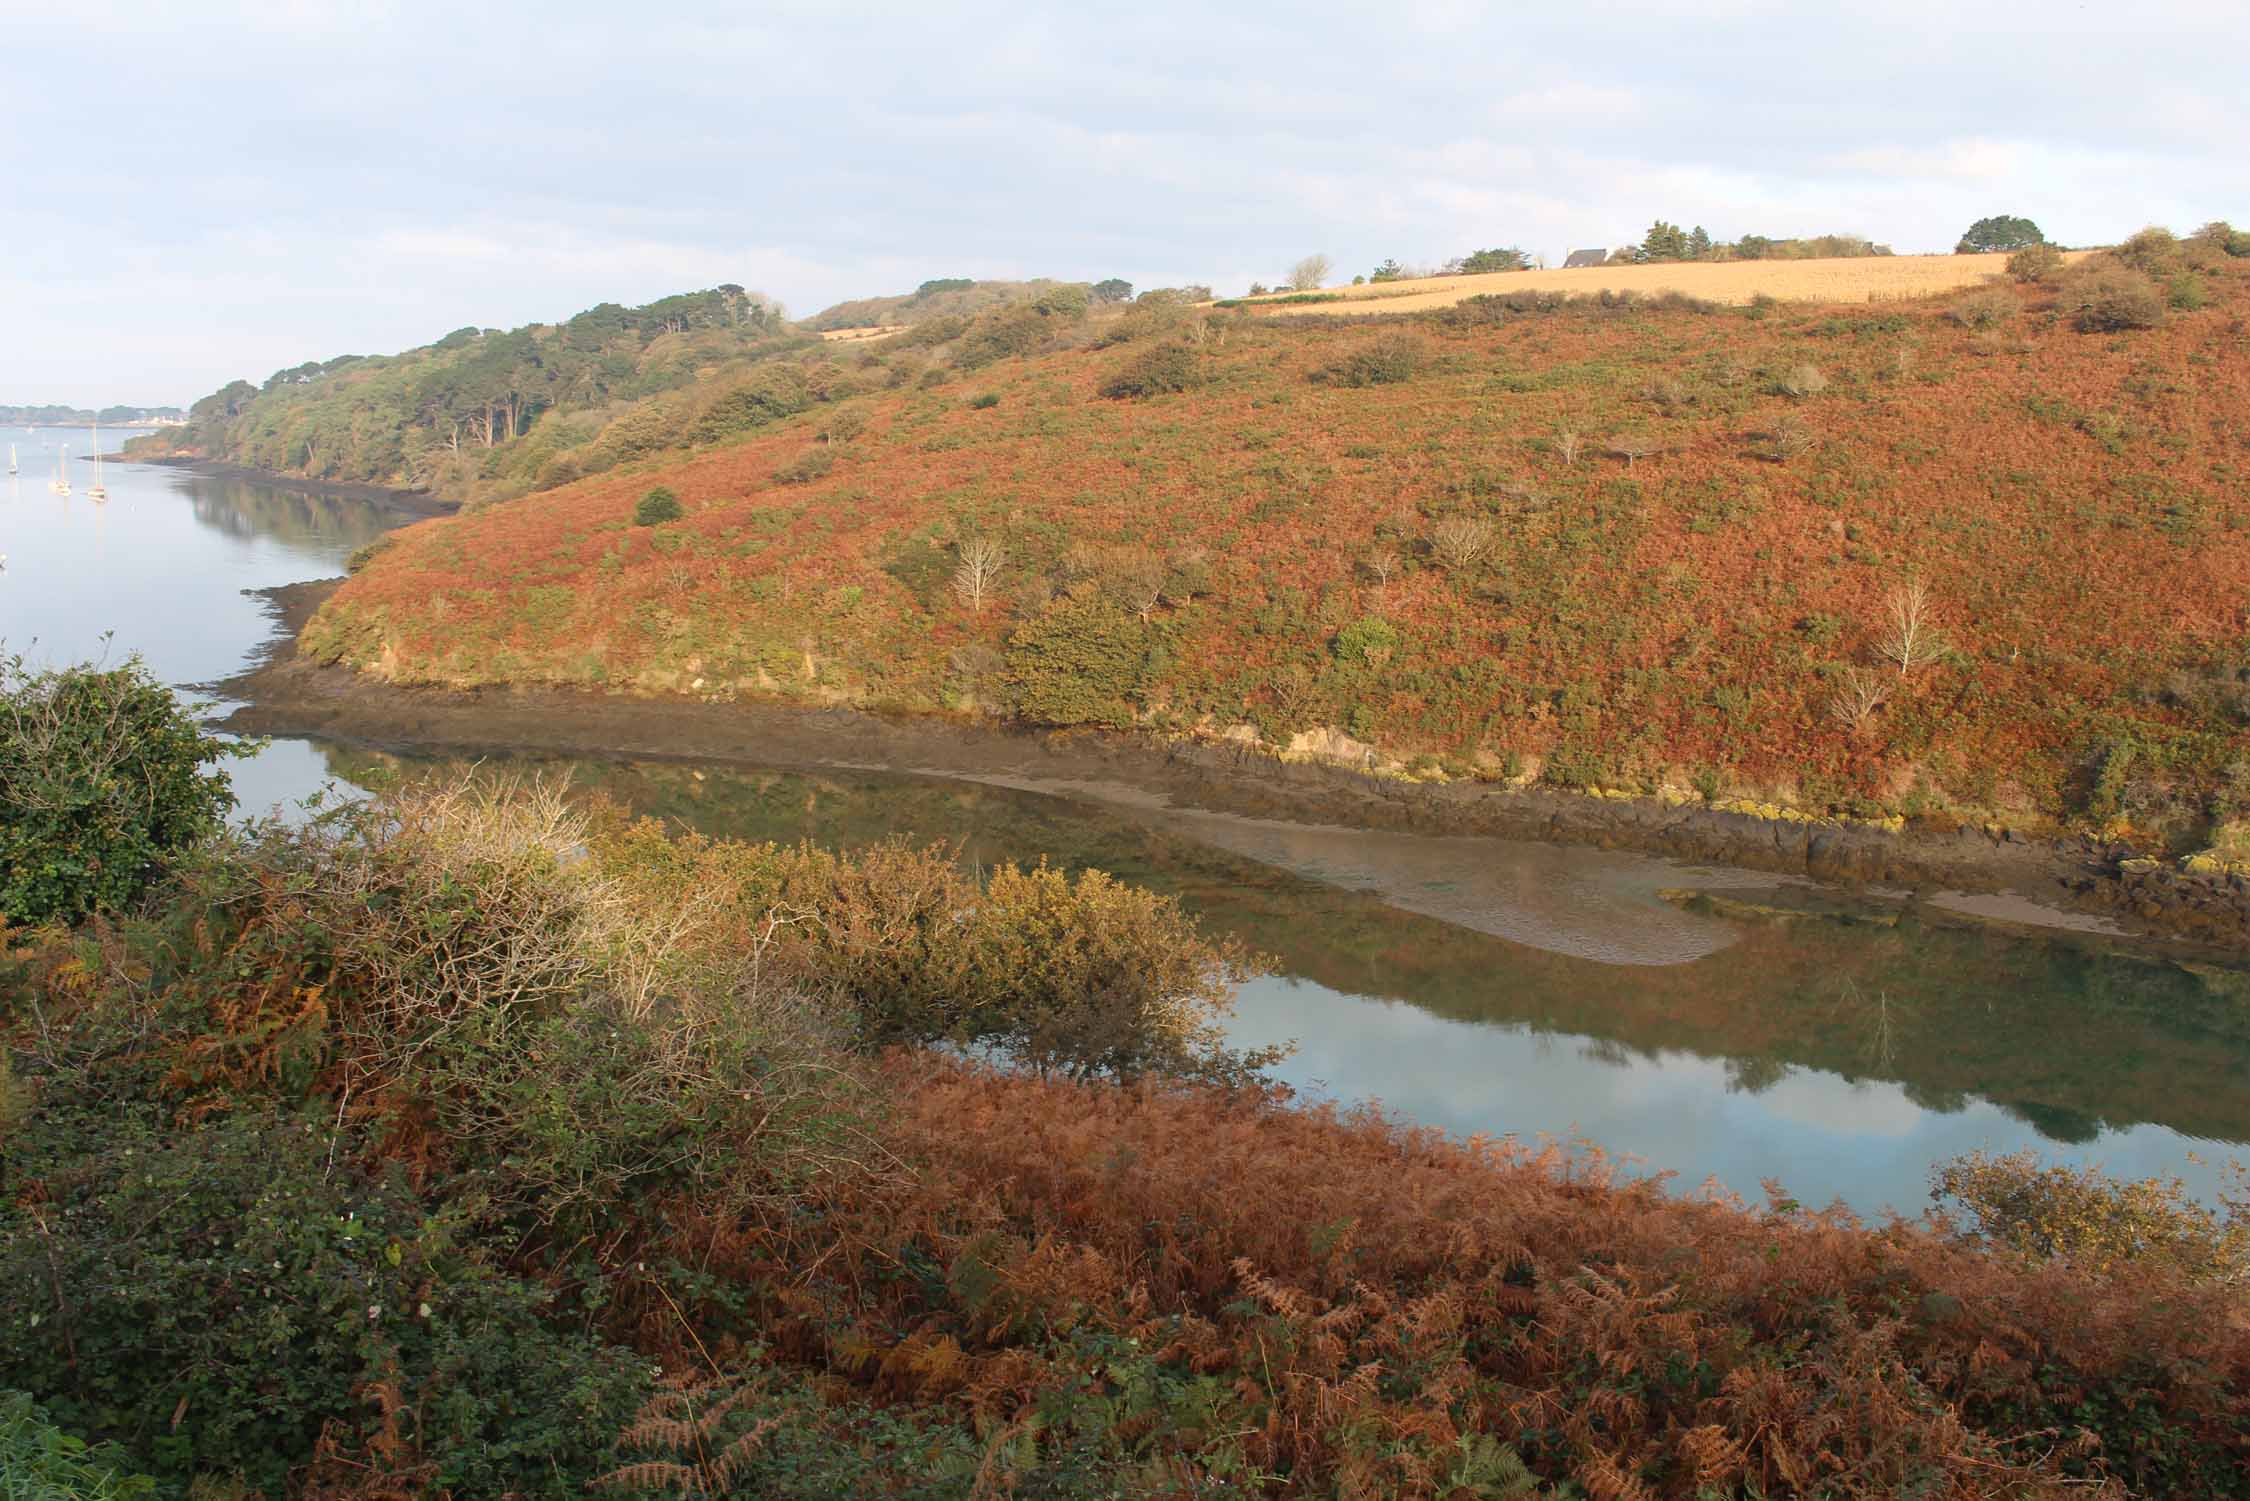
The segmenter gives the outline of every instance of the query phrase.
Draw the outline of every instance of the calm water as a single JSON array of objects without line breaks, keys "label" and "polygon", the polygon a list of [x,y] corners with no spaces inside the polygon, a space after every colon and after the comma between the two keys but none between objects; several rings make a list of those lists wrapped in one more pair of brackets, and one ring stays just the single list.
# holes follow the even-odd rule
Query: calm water
[{"label": "calm water", "polygon": [[[851,845],[893,836],[952,844],[974,863],[1048,855],[1174,892],[1208,923],[1275,957],[1277,973],[1244,988],[1234,1029],[1240,1041],[1298,1040],[1284,1076],[1316,1097],[1376,1101],[1414,1119],[1463,1131],[1580,1136],[1656,1169],[1755,1195],[1768,1177],[1806,1201],[1918,1210],[1932,1161],[1973,1148],[2039,1150],[2127,1174],[2178,1173],[2207,1192],[2250,1134],[2250,971],[2177,962],[2080,936],[2028,937],[1954,923],[1921,908],[1839,907],[1811,888],[1625,855],[1507,843],[1313,829],[1066,795],[848,771],[768,771],[581,763],[556,768],[643,810],[717,833]],[[137,649],[170,682],[207,682],[232,672],[271,627],[244,590],[337,573],[344,555],[397,519],[372,505],[112,464],[106,508],[84,501],[82,465],[67,503],[47,491],[53,456],[17,431],[24,472],[0,499],[0,639],[44,659]],[[246,804],[302,798],[329,778],[364,786],[418,767],[361,751],[282,741],[236,774]]]}]

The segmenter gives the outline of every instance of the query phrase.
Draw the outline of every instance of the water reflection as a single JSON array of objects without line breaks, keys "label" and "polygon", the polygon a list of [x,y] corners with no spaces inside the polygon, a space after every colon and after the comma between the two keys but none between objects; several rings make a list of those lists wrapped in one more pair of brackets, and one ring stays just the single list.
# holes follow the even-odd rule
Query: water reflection
[{"label": "water reflection", "polygon": [[[853,772],[814,774],[547,762],[633,807],[717,834],[852,846],[891,836],[953,844],[973,864],[1046,854],[1067,865],[1095,865],[1180,897],[1211,924],[1276,957],[1278,974],[1244,988],[1234,1032],[1244,1042],[1299,1040],[1285,1076],[1318,1094],[1379,1099],[1414,1119],[1466,1131],[1578,1133],[1696,1182],[1712,1175],[1741,1192],[1774,1175],[1807,1201],[1839,1196],[1862,1208],[1918,1206],[1932,1160],[1980,1145],[2004,1151],[2025,1144],[2130,1172],[2178,1171],[2207,1186],[2212,1176],[2186,1160],[2195,1144],[2250,1141],[2250,973],[2175,962],[2082,935],[2026,936],[1908,910],[1827,910],[1821,893],[1735,874],[1673,906],[1654,893],[1709,875],[1627,855],[1579,864],[1573,888],[1586,898],[1561,952],[1499,935],[1524,926],[1509,902],[1549,903],[1535,876],[1557,850],[1497,841],[1378,836],[1351,855],[1354,884],[1412,890],[1450,872],[1447,921],[1217,845],[1201,816],[1105,807],[1011,790]],[[1647,926],[1655,908],[1724,936],[1680,963],[1608,963],[1586,955],[1592,912],[1628,930]],[[356,754],[336,761],[339,774],[366,781],[405,764]]]}]

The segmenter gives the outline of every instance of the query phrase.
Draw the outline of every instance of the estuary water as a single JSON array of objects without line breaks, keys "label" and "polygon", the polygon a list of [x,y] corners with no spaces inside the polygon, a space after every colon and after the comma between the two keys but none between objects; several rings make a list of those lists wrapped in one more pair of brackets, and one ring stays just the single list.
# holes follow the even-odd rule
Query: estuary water
[{"label": "estuary water", "polygon": [[[658,816],[718,834],[853,846],[892,837],[948,844],[973,863],[1038,859],[1098,867],[1175,895],[1207,924],[1272,957],[1274,973],[1243,986],[1231,1030],[1240,1042],[1297,1041],[1280,1074],[1308,1097],[1375,1106],[1447,1130],[1586,1141],[1644,1171],[1757,1197],[1767,1179],[1807,1204],[1840,1199],[1866,1214],[1922,1209],[1933,1162],[1970,1149],[2037,1151],[2127,1175],[2177,1174],[2208,1195],[2250,1138],[2250,969],[2174,958],[2093,935],[1993,927],[1933,904],[1845,899],[1798,882],[1627,855],[1479,838],[1445,838],[1285,825],[1104,796],[1101,789],[999,786],[870,772],[555,761],[545,768]],[[378,504],[145,466],[108,464],[106,505],[85,498],[92,470],[74,457],[68,500],[48,488],[60,443],[85,453],[86,432],[16,429],[20,474],[0,483],[0,649],[53,663],[138,651],[168,683],[212,683],[236,671],[273,629],[252,589],[337,574],[350,551],[404,518]],[[363,788],[429,763],[307,741],[275,741],[234,771],[240,800],[259,812],[306,797],[328,782]]]}]

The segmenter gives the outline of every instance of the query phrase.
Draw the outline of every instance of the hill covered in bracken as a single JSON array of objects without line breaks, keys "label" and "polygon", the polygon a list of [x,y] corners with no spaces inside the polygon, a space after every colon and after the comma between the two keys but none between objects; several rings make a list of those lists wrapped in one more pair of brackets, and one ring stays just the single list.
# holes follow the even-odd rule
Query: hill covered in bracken
[{"label": "hill covered in bracken", "polygon": [[2250,268],[2239,237],[2148,234],[2079,264],[2027,252],[2006,282],[1937,300],[1835,307],[1519,293],[1376,322],[1201,309],[1165,299],[1104,311],[1074,288],[794,359],[805,408],[724,445],[647,457],[575,483],[410,529],[363,564],[304,633],[305,650],[403,684],[546,683],[621,693],[769,699],[1235,738],[1423,777],[1504,779],[1867,817],[1922,816],[2103,829],[2238,859],[2250,799]]}]

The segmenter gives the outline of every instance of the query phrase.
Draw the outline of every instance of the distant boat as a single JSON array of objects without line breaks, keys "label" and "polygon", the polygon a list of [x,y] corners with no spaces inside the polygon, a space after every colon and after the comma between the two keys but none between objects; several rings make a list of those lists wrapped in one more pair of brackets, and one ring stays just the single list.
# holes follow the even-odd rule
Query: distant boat
[{"label": "distant boat", "polygon": [[92,438],[94,473],[94,481],[87,491],[88,497],[97,502],[106,502],[107,492],[102,480],[102,458],[100,451],[98,421],[92,423]]},{"label": "distant boat", "polygon": [[57,475],[53,487],[56,494],[66,497],[70,495],[71,489],[67,475],[67,465],[68,445],[64,444],[59,452],[57,464]]},{"label": "distant boat", "polygon": [[15,476],[18,472],[16,445],[11,442],[10,447],[8,468],[7,472],[9,476]]}]

